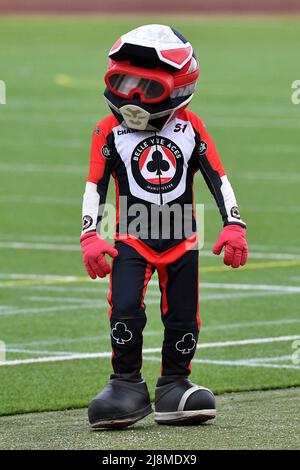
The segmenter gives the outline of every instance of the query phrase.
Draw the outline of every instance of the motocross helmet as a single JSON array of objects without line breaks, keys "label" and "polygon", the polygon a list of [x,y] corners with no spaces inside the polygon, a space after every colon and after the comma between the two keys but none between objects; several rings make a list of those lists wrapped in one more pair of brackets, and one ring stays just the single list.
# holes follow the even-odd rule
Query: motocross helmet
[{"label": "motocross helmet", "polygon": [[118,121],[131,129],[154,131],[161,130],[187,106],[192,99],[199,73],[198,63],[190,43],[179,33],[167,25],[152,24],[139,27],[121,36],[115,43],[109,53],[108,69],[105,75],[106,88],[104,94],[105,100]]}]

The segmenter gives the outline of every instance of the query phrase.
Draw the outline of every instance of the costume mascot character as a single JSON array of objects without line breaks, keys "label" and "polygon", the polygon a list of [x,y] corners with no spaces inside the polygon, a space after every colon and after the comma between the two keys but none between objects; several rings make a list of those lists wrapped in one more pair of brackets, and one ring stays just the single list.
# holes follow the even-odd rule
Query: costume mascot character
[{"label": "costume mascot character", "polygon": [[[144,298],[148,283],[153,273],[157,271],[161,296],[161,316],[164,329],[161,370],[157,383],[155,397],[155,421],[160,424],[177,424],[200,423],[216,417],[215,399],[211,390],[190,382],[191,362],[196,350],[200,328],[198,255],[196,221],[193,200],[193,177],[199,169],[215,200],[223,221],[223,229],[212,251],[218,256],[224,247],[224,263],[235,268],[244,265],[247,259],[246,226],[240,216],[234,193],[212,139],[200,118],[186,108],[193,96],[199,73],[199,66],[191,44],[179,33],[168,26],[154,24],[139,27],[121,36],[110,50],[104,97],[112,113],[98,123],[93,133],[89,173],[83,200],[83,226],[81,241],[84,263],[90,278],[103,277],[110,273],[109,314],[111,333],[113,373],[108,384],[90,403],[88,413],[91,426],[95,428],[128,426],[148,415],[152,411],[147,385],[141,376],[143,332],[146,322]],[[115,180],[117,217],[114,248],[99,235],[102,215],[110,176]],[[112,265],[108,264],[105,254],[113,258]]]}]

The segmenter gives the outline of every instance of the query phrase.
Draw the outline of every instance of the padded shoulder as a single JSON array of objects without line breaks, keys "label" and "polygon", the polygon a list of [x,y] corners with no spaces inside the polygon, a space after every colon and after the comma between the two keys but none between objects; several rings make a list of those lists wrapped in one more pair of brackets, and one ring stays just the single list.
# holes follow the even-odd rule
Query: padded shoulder
[{"label": "padded shoulder", "polygon": [[190,110],[184,110],[179,117],[180,118],[184,120],[189,121],[194,129],[196,131],[200,134],[205,130],[205,126],[203,122],[199,116],[192,111]]},{"label": "padded shoulder", "polygon": [[105,138],[110,134],[115,127],[119,125],[119,123],[115,117],[116,116],[111,115],[107,115],[96,124],[95,130],[96,134],[100,134],[104,135]]}]

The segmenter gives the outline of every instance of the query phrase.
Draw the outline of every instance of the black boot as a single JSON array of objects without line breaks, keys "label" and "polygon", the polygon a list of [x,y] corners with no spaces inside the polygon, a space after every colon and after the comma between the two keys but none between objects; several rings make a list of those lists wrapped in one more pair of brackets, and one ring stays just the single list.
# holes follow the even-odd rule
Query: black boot
[{"label": "black boot", "polygon": [[165,377],[158,380],[155,396],[155,421],[159,424],[183,424],[199,424],[216,417],[215,400],[213,393],[208,389],[194,384],[185,377],[168,382]]},{"label": "black boot", "polygon": [[152,409],[149,395],[146,383],[143,381],[137,382],[116,378],[112,378],[109,383],[91,402],[88,409],[88,416],[91,427],[95,429],[102,428],[120,428],[129,426],[151,413]]}]

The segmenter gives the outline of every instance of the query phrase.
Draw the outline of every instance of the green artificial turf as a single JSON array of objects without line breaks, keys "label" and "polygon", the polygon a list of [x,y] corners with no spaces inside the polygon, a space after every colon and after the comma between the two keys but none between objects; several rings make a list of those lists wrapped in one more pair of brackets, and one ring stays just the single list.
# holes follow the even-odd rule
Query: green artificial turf
[{"label": "green artificial turf", "polygon": [[[198,176],[195,185],[196,200],[205,204],[205,251],[201,259],[201,291],[202,343],[249,340],[269,338],[268,342],[209,347],[197,351],[191,380],[212,388],[216,393],[286,387],[300,385],[299,365],[291,356],[297,350],[292,338],[300,334],[299,299],[300,263],[299,181],[300,107],[291,103],[291,83],[299,78],[298,41],[300,30],[299,18],[227,18],[172,18],[172,25],[186,35],[193,45],[200,62],[199,86],[190,107],[203,118],[215,140],[238,199],[242,215],[248,224],[248,238],[251,255],[247,267],[240,270],[225,269],[221,259],[207,255],[221,228],[220,217],[203,180]],[[81,200],[88,167],[90,139],[94,124],[108,112],[101,97],[108,50],[120,34],[141,23],[169,21],[163,18],[116,19],[95,17],[74,18],[9,17],[0,19],[0,79],[7,83],[7,104],[0,107],[0,195],[1,221],[0,248],[0,339],[6,343],[8,361],[41,358],[70,354],[110,352],[106,299],[108,285],[106,281],[92,283],[86,277],[78,245],[81,220]],[[0,415],[84,407],[95,393],[106,383],[111,370],[109,357],[0,366]],[[160,348],[162,337],[157,282],[155,276],[146,298],[148,321],[145,338],[145,348]],[[152,396],[160,365],[160,353],[145,353],[143,372]],[[80,419],[82,412],[60,415],[64,418]],[[108,200],[114,202],[114,189],[111,185]],[[282,335],[290,339],[277,341]],[[227,418],[224,427],[231,424]]]},{"label": "green artificial turf", "polygon": [[[85,409],[57,412],[37,413],[25,415],[18,415],[0,418],[0,425],[5,431],[0,437],[0,449],[69,449],[112,450],[159,450],[234,449],[300,449],[298,408],[299,402],[299,388],[294,389],[237,393],[218,396],[218,415],[216,419],[200,426],[179,427],[158,425],[154,423],[154,414],[149,416],[132,427],[120,431],[112,430],[91,431],[88,427],[87,418]],[[100,462],[102,458],[109,456],[108,452],[98,457]]]}]

